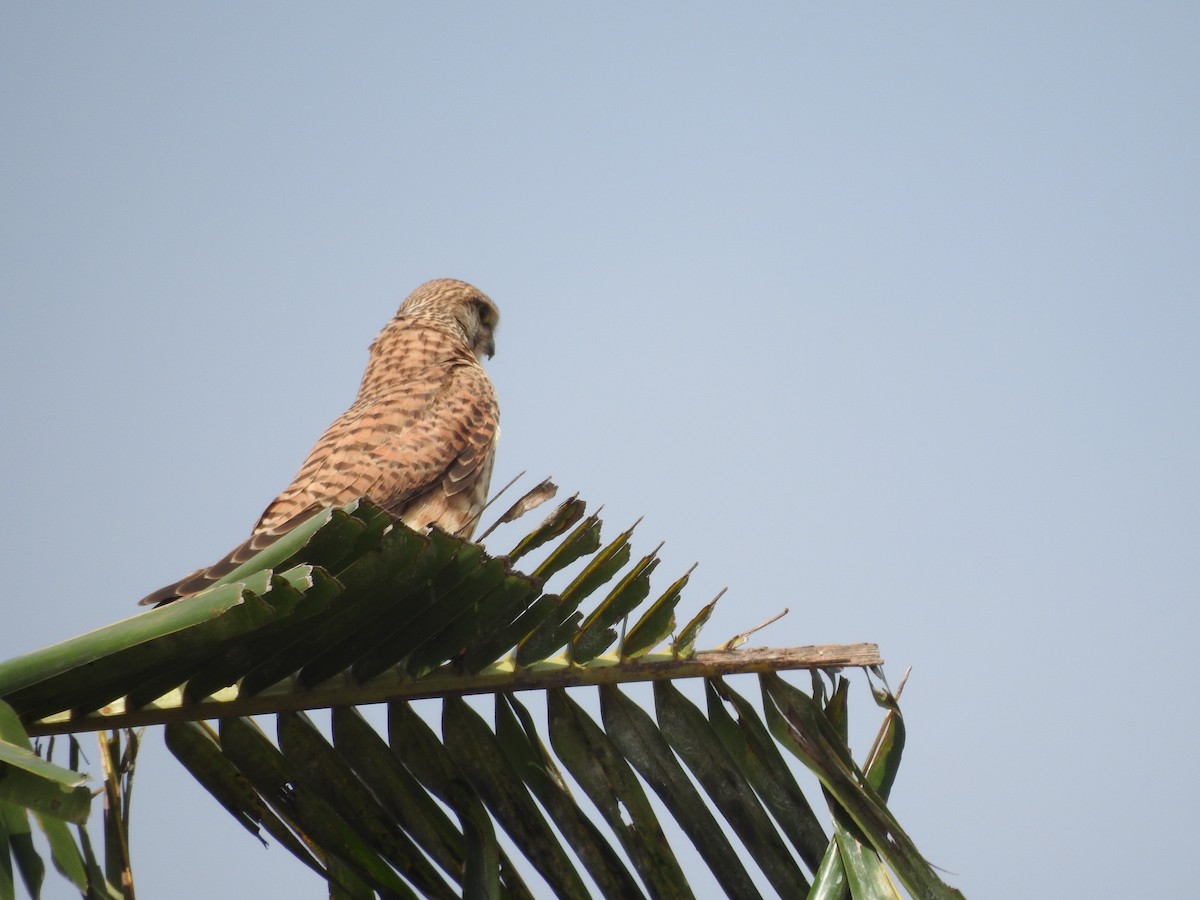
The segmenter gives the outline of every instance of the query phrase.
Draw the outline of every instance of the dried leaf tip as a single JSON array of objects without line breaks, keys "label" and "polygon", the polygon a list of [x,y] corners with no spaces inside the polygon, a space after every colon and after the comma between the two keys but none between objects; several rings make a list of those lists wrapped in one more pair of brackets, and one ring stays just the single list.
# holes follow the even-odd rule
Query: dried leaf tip
[{"label": "dried leaf tip", "polygon": [[721,649],[728,650],[732,650],[744,644],[750,636],[759,631],[774,623],[789,613],[789,608],[784,608],[783,610],[772,617],[744,632],[738,634],[722,645]]}]

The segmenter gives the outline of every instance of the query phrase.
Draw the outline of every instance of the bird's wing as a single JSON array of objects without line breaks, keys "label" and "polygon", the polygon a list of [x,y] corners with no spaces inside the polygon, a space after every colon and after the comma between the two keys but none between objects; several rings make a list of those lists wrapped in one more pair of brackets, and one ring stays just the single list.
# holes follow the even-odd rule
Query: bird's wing
[{"label": "bird's wing", "polygon": [[[322,508],[343,505],[364,496],[396,517],[405,518],[413,500],[436,487],[452,496],[474,489],[492,456],[498,429],[498,411],[494,390],[484,370],[471,358],[440,361],[409,376],[397,389],[360,401],[333,423],[314,447],[293,482],[267,508],[254,529],[255,533],[284,534]],[[419,525],[442,524],[432,520]]]},{"label": "bird's wing", "polygon": [[265,509],[250,538],[221,560],[143,598],[142,605],[159,605],[204,589],[322,509],[365,497],[416,529],[434,524],[454,533],[470,533],[486,495],[498,431],[498,406],[491,380],[472,356],[459,354],[407,371],[392,389],[359,401],[336,420],[316,443],[291,484]]}]

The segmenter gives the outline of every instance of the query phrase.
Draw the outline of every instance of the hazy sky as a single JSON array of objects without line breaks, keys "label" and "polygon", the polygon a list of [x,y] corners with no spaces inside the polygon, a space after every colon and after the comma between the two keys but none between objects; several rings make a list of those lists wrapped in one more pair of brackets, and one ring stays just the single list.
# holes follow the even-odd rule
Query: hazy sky
[{"label": "hazy sky", "polygon": [[[892,806],[916,843],[970,898],[1125,897],[1193,894],[1197,735],[1190,702],[1200,570],[1200,134],[1200,9],[1193,4],[1048,3],[980,4],[691,4],[5,4],[0,13],[1,396],[6,617],[0,659],[133,615],[137,598],[233,547],[356,390],[369,343],[409,290],[430,277],[464,277],[490,293],[503,312],[493,373],[504,413],[497,481],[525,469],[603,506],[610,536],[644,513],[634,551],[665,541],[660,587],[699,559],[685,613],[730,586],[700,644],[712,646],[786,606],[792,613],[756,641],[782,645],[868,640],[880,644],[892,682],[914,667],[903,701],[910,738]],[[323,896],[323,885],[276,845],[264,851],[174,762],[152,730],[135,786],[132,835],[139,893],[147,897]],[[857,674],[850,714],[867,731],[880,717]],[[69,897],[66,881],[49,874],[47,897]]]}]

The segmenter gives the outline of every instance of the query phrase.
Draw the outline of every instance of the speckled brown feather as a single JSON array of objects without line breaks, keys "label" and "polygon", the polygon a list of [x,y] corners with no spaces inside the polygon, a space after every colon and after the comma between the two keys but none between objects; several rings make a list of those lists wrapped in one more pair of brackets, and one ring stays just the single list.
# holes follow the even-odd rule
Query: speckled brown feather
[{"label": "speckled brown feather", "polygon": [[488,297],[464,282],[444,279],[427,283],[414,291],[372,344],[369,362],[355,403],[329,427],[310,452],[292,483],[266,508],[248,540],[216,564],[143,598],[142,603],[159,605],[201,590],[319,511],[365,497],[418,530],[432,525],[469,537],[486,499],[498,433],[498,406],[494,388],[477,357],[494,351],[493,334],[499,314]]}]

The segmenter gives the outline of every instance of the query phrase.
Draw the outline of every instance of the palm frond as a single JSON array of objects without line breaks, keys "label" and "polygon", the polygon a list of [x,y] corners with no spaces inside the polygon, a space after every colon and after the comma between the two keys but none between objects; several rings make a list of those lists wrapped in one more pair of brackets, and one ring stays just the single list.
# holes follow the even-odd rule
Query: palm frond
[{"label": "palm frond", "polygon": [[[883,663],[871,644],[763,650],[694,650],[711,603],[675,635],[675,612],[691,571],[655,594],[651,584],[658,551],[633,558],[633,526],[605,544],[600,519],[572,497],[502,557],[440,531],[419,535],[364,502],[323,513],[203,593],[0,665],[0,694],[33,736],[163,723],[169,749],[246,830],[271,837],[328,881],[330,896],[563,896],[688,896],[714,882],[730,895],[833,896],[847,884],[854,897],[895,896],[889,870],[919,897],[959,897],[938,878],[888,812],[885,801],[904,743],[899,710],[886,690],[876,697],[887,709],[880,748],[864,771],[855,764],[845,739],[846,680],[835,673],[829,694],[820,675],[810,696],[777,675],[787,669],[837,670]],[[817,775],[832,811],[835,835],[827,836],[782,751],[789,751]],[[710,873],[685,872],[667,831],[686,835]],[[730,686],[732,676],[759,673],[762,714]],[[705,679],[703,710],[674,685],[687,676]],[[358,706],[387,703],[387,736],[372,727]],[[413,704],[429,697],[441,698],[440,730],[430,726]],[[653,681],[653,716],[622,686]],[[492,694],[491,722],[462,696]],[[328,736],[303,712],[332,708]],[[516,694],[529,691],[544,699],[535,715]],[[594,689],[598,719],[573,689]],[[273,738],[249,716],[274,715]],[[527,575],[513,565],[537,554],[541,559]]]}]

